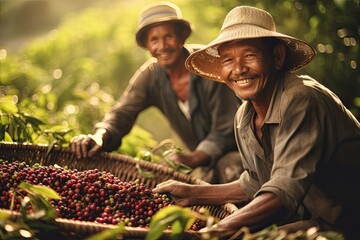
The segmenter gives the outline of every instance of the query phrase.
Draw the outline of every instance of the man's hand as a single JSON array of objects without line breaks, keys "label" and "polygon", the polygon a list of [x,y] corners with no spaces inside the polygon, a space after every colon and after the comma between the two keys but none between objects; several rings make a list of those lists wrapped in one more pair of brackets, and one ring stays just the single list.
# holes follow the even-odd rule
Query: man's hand
[{"label": "man's hand", "polygon": [[101,146],[98,145],[94,139],[94,136],[89,134],[90,135],[85,135],[81,134],[81,135],[75,137],[71,140],[71,144],[70,145],[71,149],[75,154],[78,159],[91,157],[101,150]]},{"label": "man's hand", "polygon": [[86,135],[82,134],[73,138],[70,145],[71,149],[76,155],[77,159],[92,157],[102,149],[103,142],[103,138],[107,135],[105,135],[106,131],[105,129],[100,129],[93,135],[90,134]]},{"label": "man's hand", "polygon": [[182,206],[185,207],[193,205],[191,202],[191,197],[190,190],[192,187],[192,185],[173,180],[168,180],[157,185],[152,191],[155,193],[166,193],[170,194],[176,205]]},{"label": "man's hand", "polygon": [[220,221],[209,230],[212,231],[217,231],[221,232],[226,235],[232,235],[246,225],[251,231],[261,229],[274,223],[287,216],[287,211],[281,201],[276,195],[272,193],[266,192],[256,197],[250,202],[246,205]]}]

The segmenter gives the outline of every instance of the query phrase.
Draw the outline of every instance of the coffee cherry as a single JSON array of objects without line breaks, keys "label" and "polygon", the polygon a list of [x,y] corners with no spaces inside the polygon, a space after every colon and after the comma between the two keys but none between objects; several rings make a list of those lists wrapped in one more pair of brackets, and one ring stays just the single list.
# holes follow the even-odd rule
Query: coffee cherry
[{"label": "coffee cherry", "polygon": [[[51,200],[50,203],[54,206],[60,217],[70,219],[82,221],[94,221],[99,223],[116,224],[123,221],[126,226],[139,227],[148,227],[152,216],[160,209],[165,206],[173,204],[173,201],[166,195],[155,194],[137,179],[133,181],[122,181],[111,173],[95,169],[82,171],[68,169],[51,166],[44,166],[37,164],[31,166],[23,162],[13,161],[15,162],[2,161],[0,164],[0,194],[0,208],[10,208],[12,194],[19,183],[24,182],[32,184],[39,184],[50,187],[56,191],[60,196],[60,200]],[[19,195],[14,201],[15,211],[20,209],[22,197]]]}]

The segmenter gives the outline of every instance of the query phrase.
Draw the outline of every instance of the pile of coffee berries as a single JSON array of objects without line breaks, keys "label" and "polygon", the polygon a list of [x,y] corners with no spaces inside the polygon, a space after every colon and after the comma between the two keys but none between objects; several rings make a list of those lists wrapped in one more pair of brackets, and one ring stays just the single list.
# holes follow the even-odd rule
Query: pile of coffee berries
[{"label": "pile of coffee berries", "polygon": [[192,226],[188,229],[194,231],[199,231],[201,229],[206,227],[206,221],[200,220],[202,219],[197,219],[192,225]]},{"label": "pile of coffee berries", "polygon": [[[31,166],[23,162],[14,161],[10,162],[4,160],[0,160],[0,208],[9,209],[14,192],[20,182],[26,182],[30,184],[47,186],[53,189],[60,195],[61,199],[56,201],[51,199],[50,202],[58,212],[60,217],[74,220],[87,221],[94,221],[99,223],[116,224],[123,222],[125,226],[142,227],[148,227],[152,216],[160,209],[174,202],[164,194],[162,195],[153,193],[138,180],[125,182],[116,177],[111,173],[95,169],[91,170],[79,171],[75,169],[69,170],[56,166],[44,166],[37,164]],[[19,210],[23,196],[16,195],[14,203],[14,210]]]}]

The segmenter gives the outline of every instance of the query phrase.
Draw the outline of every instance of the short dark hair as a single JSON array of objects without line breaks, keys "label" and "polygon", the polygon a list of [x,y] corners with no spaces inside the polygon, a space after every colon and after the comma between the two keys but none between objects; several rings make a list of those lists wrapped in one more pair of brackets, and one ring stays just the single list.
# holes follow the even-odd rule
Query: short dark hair
[{"label": "short dark hair", "polygon": [[269,46],[269,47],[271,50],[275,48],[276,45],[277,47],[277,45],[282,43],[283,42],[279,39],[275,37],[265,37],[263,38],[267,46]]}]

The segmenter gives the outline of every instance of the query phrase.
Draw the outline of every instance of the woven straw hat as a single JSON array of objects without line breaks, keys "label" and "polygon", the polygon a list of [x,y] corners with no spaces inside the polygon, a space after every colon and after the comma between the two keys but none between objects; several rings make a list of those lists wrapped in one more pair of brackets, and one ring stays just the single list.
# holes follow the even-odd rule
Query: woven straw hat
[{"label": "woven straw hat", "polygon": [[236,40],[269,37],[275,37],[281,40],[284,44],[286,48],[286,56],[283,68],[286,71],[293,72],[303,67],[311,61],[315,55],[315,50],[308,44],[296,38],[276,32],[276,27],[273,18],[268,12],[254,7],[246,6],[238,6],[231,10],[226,16],[218,37],[214,40],[210,42],[207,46],[200,50],[191,54],[187,59],[185,64],[188,70],[197,74],[215,81],[224,82],[220,77],[220,57],[218,51],[218,46],[223,43]]},{"label": "woven straw hat", "polygon": [[147,6],[143,9],[141,14],[139,20],[138,26],[136,32],[136,40],[139,46],[145,48],[145,42],[144,44],[146,29],[152,26],[157,25],[162,23],[173,22],[180,25],[183,29],[184,39],[187,39],[191,33],[192,30],[191,25],[189,22],[183,19],[182,14],[180,8],[176,5],[172,3],[168,2],[158,2],[160,3],[151,4]]}]

